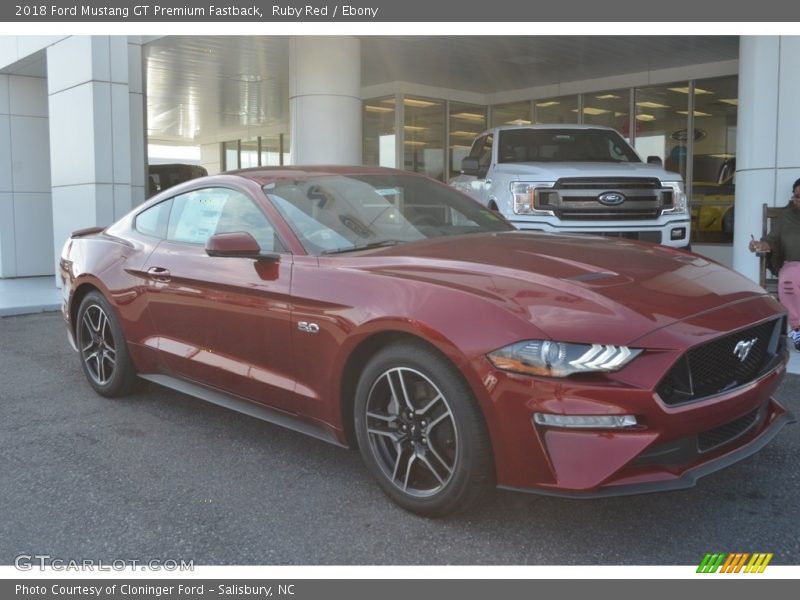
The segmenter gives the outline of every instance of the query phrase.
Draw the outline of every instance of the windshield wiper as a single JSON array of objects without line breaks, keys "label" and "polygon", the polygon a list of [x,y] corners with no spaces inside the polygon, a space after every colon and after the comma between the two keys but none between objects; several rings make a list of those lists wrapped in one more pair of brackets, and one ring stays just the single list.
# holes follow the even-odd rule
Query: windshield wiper
[{"label": "windshield wiper", "polygon": [[328,250],[324,250],[321,254],[326,255],[344,253],[358,251],[368,249],[398,245],[406,242],[406,240],[388,239],[355,246],[339,248]]}]

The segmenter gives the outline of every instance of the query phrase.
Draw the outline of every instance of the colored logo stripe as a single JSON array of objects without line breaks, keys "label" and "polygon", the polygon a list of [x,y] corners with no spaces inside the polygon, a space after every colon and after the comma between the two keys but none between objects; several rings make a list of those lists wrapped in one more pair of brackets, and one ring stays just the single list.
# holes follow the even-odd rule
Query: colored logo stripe
[{"label": "colored logo stripe", "polygon": [[699,573],[715,573],[719,570],[720,573],[739,573],[744,569],[743,573],[763,573],[773,556],[774,553],[731,553],[707,553],[696,570]]}]

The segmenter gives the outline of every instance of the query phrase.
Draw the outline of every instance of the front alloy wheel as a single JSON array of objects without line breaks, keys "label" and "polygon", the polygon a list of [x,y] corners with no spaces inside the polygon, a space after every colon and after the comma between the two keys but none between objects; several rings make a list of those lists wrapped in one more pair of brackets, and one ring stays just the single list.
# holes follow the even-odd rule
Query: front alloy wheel
[{"label": "front alloy wheel", "polygon": [[379,376],[370,391],[367,400],[366,420],[370,449],[384,475],[401,491],[414,497],[424,497],[434,495],[445,488],[453,477],[458,451],[458,435],[452,412],[445,396],[429,378],[414,369],[401,367],[387,370]]},{"label": "front alloy wheel", "polygon": [[491,449],[484,421],[471,390],[452,363],[430,347],[414,342],[402,342],[385,347],[372,358],[363,371],[356,391],[355,426],[362,458],[386,494],[406,510],[428,516],[441,516],[467,507],[492,485],[493,478]]}]

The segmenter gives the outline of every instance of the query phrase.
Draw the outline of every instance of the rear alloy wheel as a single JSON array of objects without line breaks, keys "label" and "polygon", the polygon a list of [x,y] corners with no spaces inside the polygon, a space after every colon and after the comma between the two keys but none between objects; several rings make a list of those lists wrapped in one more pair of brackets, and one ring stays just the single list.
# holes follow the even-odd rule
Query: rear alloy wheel
[{"label": "rear alloy wheel", "polygon": [[466,507],[478,498],[492,483],[492,464],[491,451],[483,419],[471,391],[453,366],[441,355],[421,344],[403,343],[385,348],[373,357],[362,374],[356,393],[355,425],[362,457],[385,492],[398,504],[409,511],[428,516],[440,516]]},{"label": "rear alloy wheel", "polygon": [[136,376],[121,329],[109,304],[99,292],[93,291],[86,295],[79,307],[76,326],[76,338],[84,372],[89,382],[96,391],[102,395],[109,397],[123,396],[133,391],[136,381]]}]

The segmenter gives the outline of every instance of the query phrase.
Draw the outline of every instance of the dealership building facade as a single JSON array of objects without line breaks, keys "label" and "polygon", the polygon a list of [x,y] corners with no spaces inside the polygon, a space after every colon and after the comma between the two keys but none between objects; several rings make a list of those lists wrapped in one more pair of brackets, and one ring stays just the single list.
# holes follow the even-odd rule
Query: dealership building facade
[{"label": "dealership building facade", "polygon": [[669,169],[681,172],[693,202],[693,248],[757,280],[758,261],[746,248],[751,235],[760,235],[762,204],[783,206],[800,174],[800,104],[800,36],[635,37],[349,36],[180,37],[104,36],[0,36],[0,278],[52,275],[63,242],[72,230],[111,223],[150,196],[154,186],[146,165],[159,161],[201,163],[210,174],[247,166],[301,164],[374,164],[416,171],[446,181],[456,173],[473,137],[488,126],[509,123],[585,123],[615,127],[645,156],[658,154]]}]

